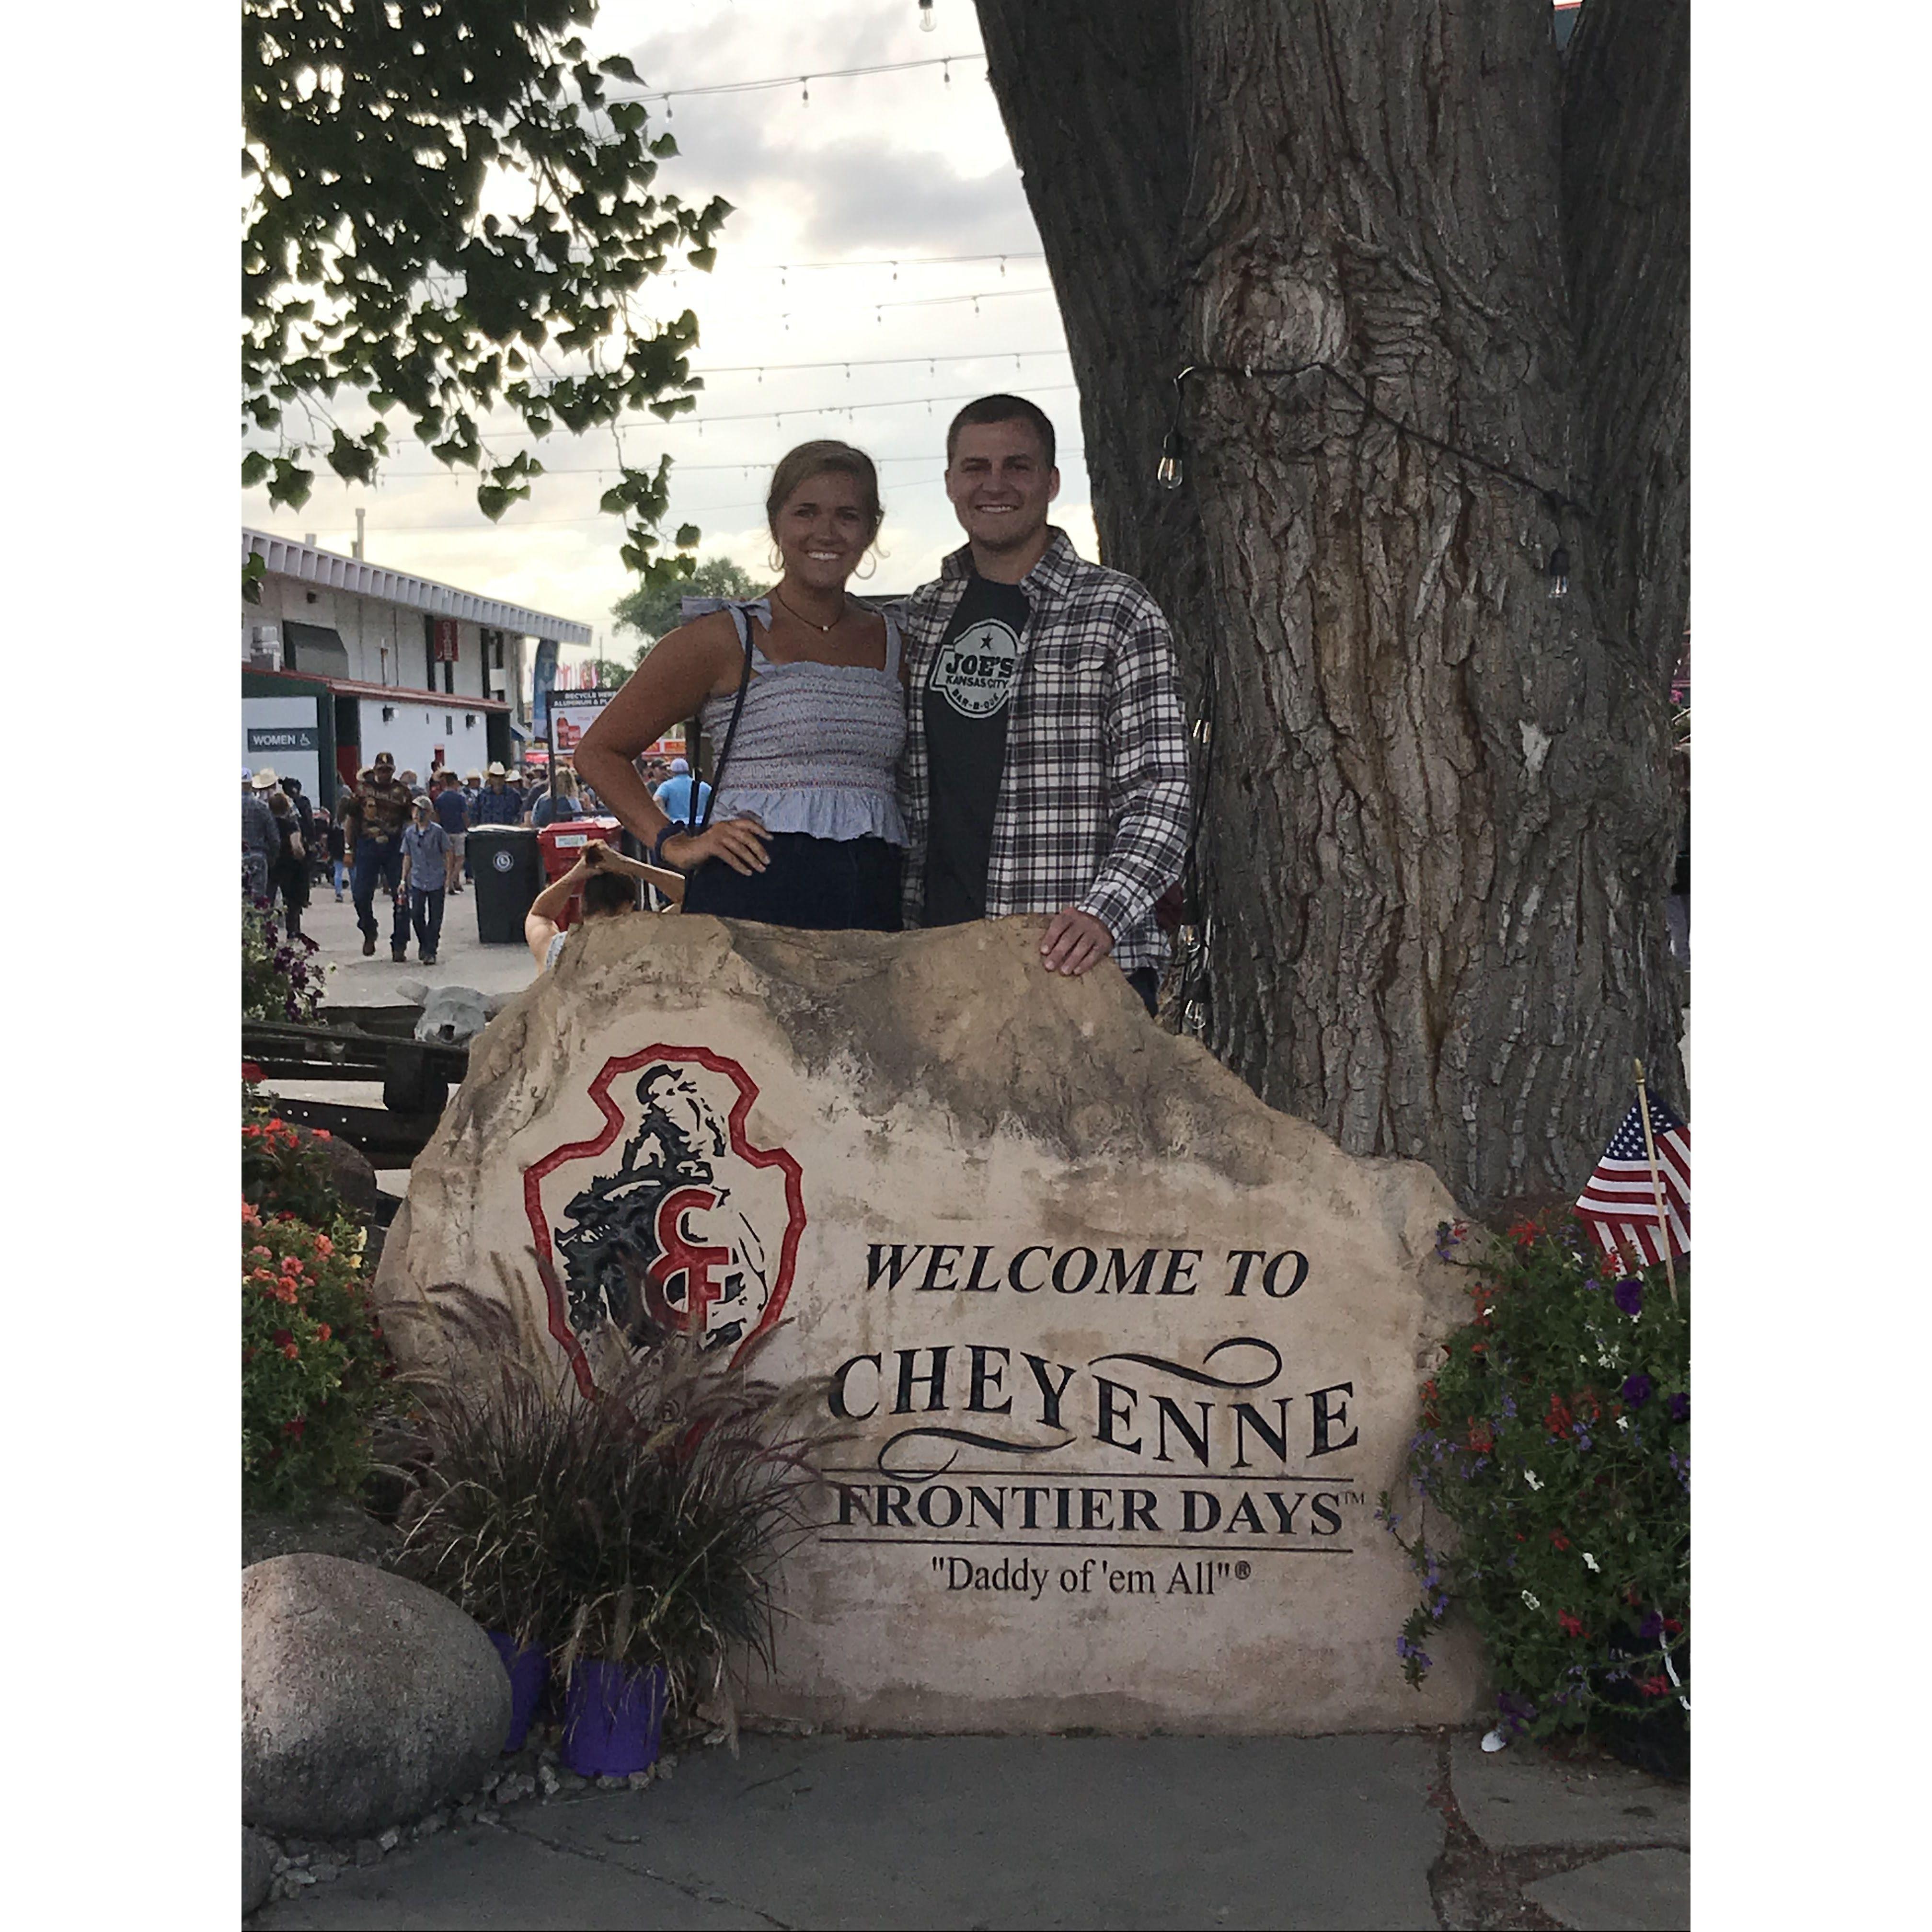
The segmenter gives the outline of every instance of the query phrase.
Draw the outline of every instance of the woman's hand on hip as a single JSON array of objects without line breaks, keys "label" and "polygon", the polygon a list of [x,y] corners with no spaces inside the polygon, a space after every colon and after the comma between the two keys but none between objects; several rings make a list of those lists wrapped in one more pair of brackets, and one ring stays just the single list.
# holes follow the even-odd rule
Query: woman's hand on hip
[{"label": "woman's hand on hip", "polygon": [[717,857],[742,875],[752,876],[766,870],[770,862],[763,825],[754,815],[748,814],[712,824],[700,833],[676,836],[665,840],[662,855],[672,865],[688,874],[707,859]]}]

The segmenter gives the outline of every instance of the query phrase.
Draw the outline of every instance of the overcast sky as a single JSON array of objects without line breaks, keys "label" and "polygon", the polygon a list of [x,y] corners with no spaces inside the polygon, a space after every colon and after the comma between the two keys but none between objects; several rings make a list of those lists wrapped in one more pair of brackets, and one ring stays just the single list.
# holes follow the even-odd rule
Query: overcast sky
[{"label": "overcast sky", "polygon": [[[794,443],[823,435],[853,440],[880,461],[886,517],[875,589],[906,589],[935,574],[941,555],[962,540],[940,484],[945,423],[961,400],[993,389],[1012,389],[1038,400],[1059,430],[1063,489],[1057,517],[1088,556],[1095,547],[1076,403],[1059,313],[982,57],[976,13],[968,0],[937,0],[938,31],[919,32],[916,0],[844,0],[837,6],[800,6],[796,0],[604,0],[593,53],[628,52],[648,88],[674,89],[959,55],[953,66],[811,82],[808,103],[796,82],[769,91],[673,100],[668,122],[653,107],[652,132],[669,128],[680,146],[656,185],[699,204],[717,194],[734,205],[711,274],[688,270],[647,285],[645,297],[668,316],[691,307],[702,328],[692,368],[707,377],[695,418],[623,433],[629,461],[675,457],[668,530],[688,520],[705,532],[700,556],[728,555],[769,580],[763,497],[772,463]],[[368,556],[383,563],[610,629],[610,607],[634,581],[617,560],[618,521],[596,510],[614,460],[609,434],[547,438],[538,452],[552,472],[494,526],[474,507],[475,473],[446,470],[392,417],[397,455],[374,490],[344,486],[325,469],[303,511],[269,510],[262,490],[244,493],[243,521],[347,551],[358,503],[368,509]],[[930,258],[1004,254],[1007,259],[943,264]],[[850,357],[853,368],[782,368]]]}]

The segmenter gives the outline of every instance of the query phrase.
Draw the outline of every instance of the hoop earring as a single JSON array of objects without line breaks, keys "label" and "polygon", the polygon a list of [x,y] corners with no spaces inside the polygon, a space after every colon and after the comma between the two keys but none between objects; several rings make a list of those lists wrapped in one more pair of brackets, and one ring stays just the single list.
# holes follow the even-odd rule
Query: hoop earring
[{"label": "hoop earring", "polygon": [[875,557],[868,552],[862,567],[854,571],[854,576],[859,580],[868,580],[876,573],[877,564]]},{"label": "hoop earring", "polygon": [[770,547],[768,554],[769,568],[774,574],[782,574],[784,566],[783,556],[775,542]]}]

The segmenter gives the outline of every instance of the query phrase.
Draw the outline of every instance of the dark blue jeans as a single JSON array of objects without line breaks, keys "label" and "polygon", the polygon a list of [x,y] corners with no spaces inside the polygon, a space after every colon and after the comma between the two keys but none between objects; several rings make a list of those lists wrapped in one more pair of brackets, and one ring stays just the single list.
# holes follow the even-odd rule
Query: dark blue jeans
[{"label": "dark blue jeans", "polygon": [[776,832],[765,836],[770,862],[766,872],[746,878],[718,860],[707,860],[692,874],[686,887],[682,910],[799,928],[901,930],[900,878],[902,856],[900,849],[874,837],[834,842],[800,833]]},{"label": "dark blue jeans", "polygon": [[400,891],[403,858],[400,836],[384,839],[364,835],[357,839],[351,891],[358,927],[367,938],[375,939],[380,934],[373,904],[376,886],[380,880],[394,902],[391,944],[393,952],[406,950],[410,932],[409,916],[406,904],[396,898]]},{"label": "dark blue jeans", "polygon": [[444,889],[429,890],[412,886],[409,896],[409,915],[421,949],[426,956],[432,958],[437,954],[446,898]]}]

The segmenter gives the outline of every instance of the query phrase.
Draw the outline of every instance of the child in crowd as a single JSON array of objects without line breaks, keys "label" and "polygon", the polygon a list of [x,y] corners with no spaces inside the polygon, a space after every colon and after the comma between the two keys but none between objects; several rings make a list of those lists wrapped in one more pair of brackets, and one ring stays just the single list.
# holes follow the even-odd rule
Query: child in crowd
[{"label": "child in crowd", "polygon": [[448,836],[435,818],[428,796],[418,796],[412,805],[412,821],[402,834],[402,891],[406,895],[410,920],[418,943],[418,958],[424,964],[436,964],[445,902],[445,886],[450,848]]},{"label": "child in crowd", "polygon": [[326,843],[336,902],[343,902],[346,878],[346,850],[345,835],[338,818],[332,816],[326,830]]}]

